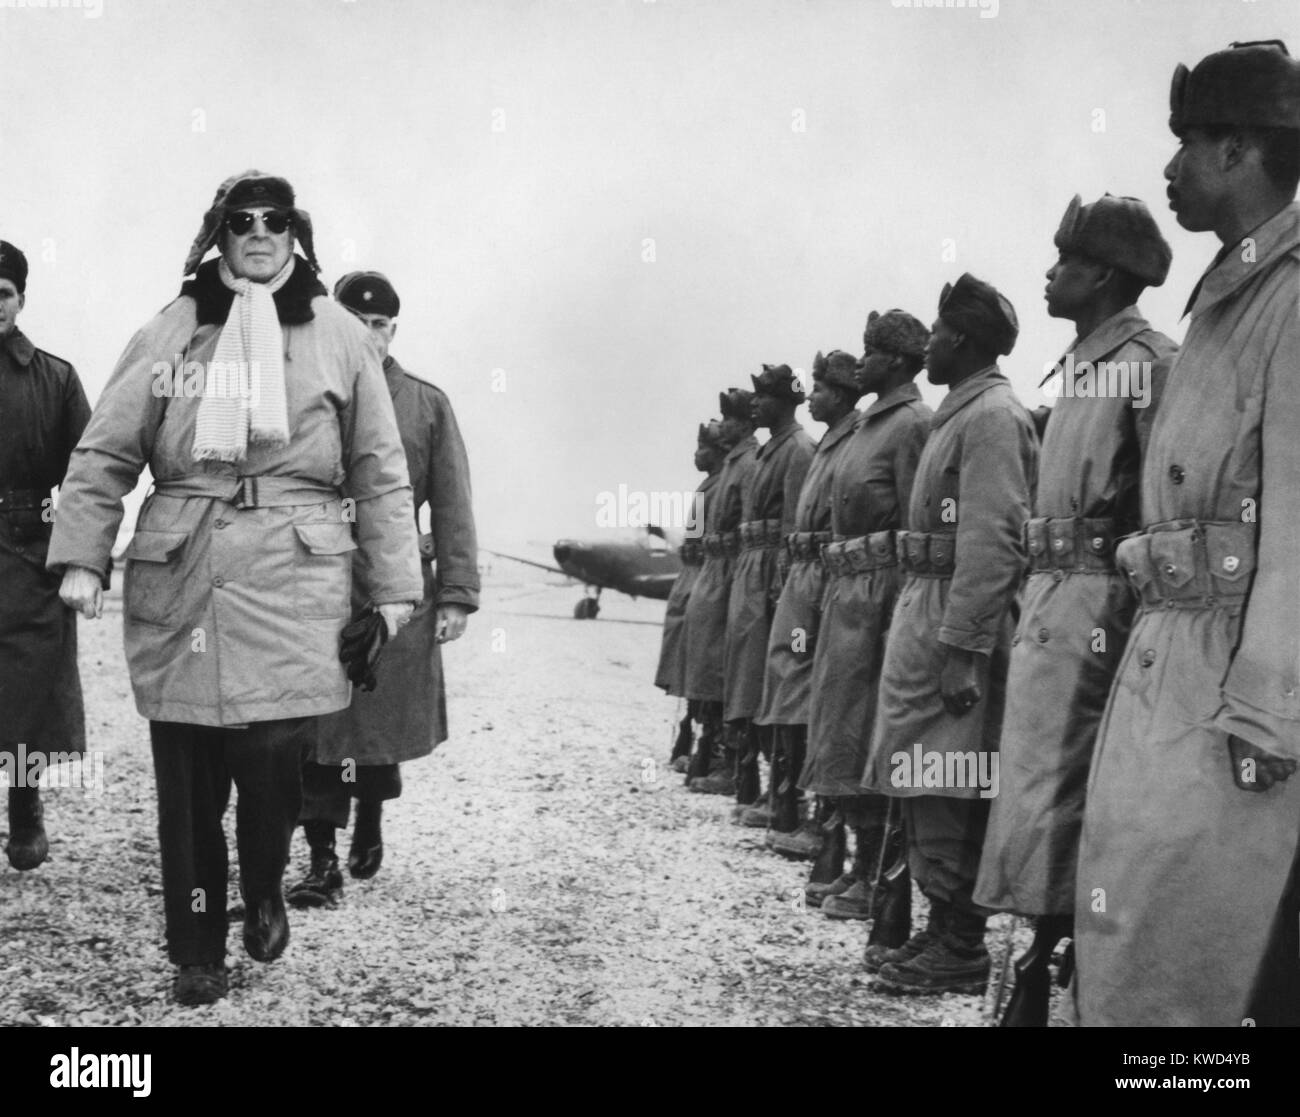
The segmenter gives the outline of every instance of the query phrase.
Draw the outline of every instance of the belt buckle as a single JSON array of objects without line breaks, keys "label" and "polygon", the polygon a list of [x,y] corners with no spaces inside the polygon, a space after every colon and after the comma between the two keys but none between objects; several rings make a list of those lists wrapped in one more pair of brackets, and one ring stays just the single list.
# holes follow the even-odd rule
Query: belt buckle
[{"label": "belt buckle", "polygon": [[234,507],[238,510],[244,510],[258,507],[257,478],[253,476],[241,476],[237,479],[239,485],[234,498]]}]

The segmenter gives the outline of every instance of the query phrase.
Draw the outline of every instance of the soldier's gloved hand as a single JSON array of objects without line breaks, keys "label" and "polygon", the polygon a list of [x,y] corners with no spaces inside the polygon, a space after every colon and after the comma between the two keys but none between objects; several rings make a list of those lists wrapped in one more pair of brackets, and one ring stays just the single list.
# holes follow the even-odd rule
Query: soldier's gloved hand
[{"label": "soldier's gloved hand", "polygon": [[1268,790],[1276,782],[1284,781],[1297,770],[1297,762],[1293,759],[1284,758],[1254,745],[1234,735],[1228,735],[1228,745],[1234,782],[1238,788],[1246,791],[1261,792]]},{"label": "soldier's gloved hand", "polygon": [[75,566],[68,566],[65,571],[60,589],[60,598],[65,605],[91,619],[101,618],[103,609],[101,576],[96,572],[87,568]]},{"label": "soldier's gloved hand", "polygon": [[467,626],[468,610],[460,604],[447,603],[437,606],[436,613],[435,641],[440,644],[454,641],[463,635]]},{"label": "soldier's gloved hand", "polygon": [[387,624],[379,609],[368,607],[347,624],[341,632],[339,657],[344,666],[349,681],[367,692],[375,689],[376,683],[375,670],[384,644],[388,638]]},{"label": "soldier's gloved hand", "polygon": [[965,715],[978,704],[985,694],[989,658],[984,655],[948,645],[941,645],[947,655],[940,673],[940,691],[945,708],[950,715],[959,717]]},{"label": "soldier's gloved hand", "polygon": [[385,621],[388,639],[396,636],[398,631],[409,622],[416,606],[409,602],[400,602],[381,605],[377,606],[378,611]]}]

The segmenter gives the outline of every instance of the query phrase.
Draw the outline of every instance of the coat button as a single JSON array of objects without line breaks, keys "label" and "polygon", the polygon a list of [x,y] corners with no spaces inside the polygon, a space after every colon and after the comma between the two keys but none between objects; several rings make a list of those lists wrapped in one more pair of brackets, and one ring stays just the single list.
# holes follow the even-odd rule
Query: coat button
[{"label": "coat button", "polygon": [[1224,570],[1229,573],[1234,573],[1239,567],[1240,561],[1237,556],[1230,555],[1223,558],[1222,565]]},{"label": "coat button", "polygon": [[224,584],[224,580],[220,576],[212,578],[212,585],[217,588],[221,588]]},{"label": "coat button", "polygon": [[1037,635],[1037,640],[1041,643],[1046,643],[1048,640],[1050,635],[1048,629],[1044,628],[1039,628]]},{"label": "coat button", "polygon": [[217,529],[222,529],[227,526],[228,522],[223,519],[217,519],[214,523],[214,527]]},{"label": "coat button", "polygon": [[1052,574],[1053,579],[1056,583],[1062,581],[1064,577],[1064,572],[1059,569],[1053,569]]},{"label": "coat button", "polygon": [[1059,538],[1053,541],[1053,549],[1059,552],[1064,550],[1066,545],[1065,540]]},{"label": "coat button", "polygon": [[1148,668],[1155,662],[1156,654],[1153,649],[1147,649],[1142,652],[1140,659],[1140,663],[1143,668]]},{"label": "coat button", "polygon": [[1103,537],[1097,536],[1092,539],[1091,544],[1094,551],[1100,552],[1104,550],[1105,546],[1105,541]]},{"label": "coat button", "polygon": [[1184,468],[1175,464],[1170,467],[1169,472],[1169,476],[1174,484],[1179,484],[1183,483],[1185,476]]},{"label": "coat button", "polygon": [[1167,562],[1161,566],[1162,572],[1166,578],[1171,578],[1177,573],[1177,568],[1175,564],[1171,562]]}]

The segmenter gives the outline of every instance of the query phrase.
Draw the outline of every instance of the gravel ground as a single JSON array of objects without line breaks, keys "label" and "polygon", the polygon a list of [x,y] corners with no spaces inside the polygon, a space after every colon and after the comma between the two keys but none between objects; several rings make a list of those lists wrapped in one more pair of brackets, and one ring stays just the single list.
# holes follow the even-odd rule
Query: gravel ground
[{"label": "gravel ground", "polygon": [[[430,758],[404,766],[404,796],[386,811],[384,868],[372,882],[346,881],[342,902],[334,909],[290,913],[293,938],[282,960],[262,966],[243,954],[237,920],[230,929],[230,995],[213,1007],[181,1008],[168,999],[172,972],[164,954],[155,801],[146,723],[135,712],[122,656],[120,601],[111,599],[103,621],[80,624],[89,747],[104,754],[104,794],[63,787],[45,793],[51,858],[35,873],[0,872],[0,1023],[25,1025],[779,1025],[816,1024],[980,1026],[988,1021],[988,997],[897,998],[875,993],[860,963],[865,927],[831,921],[799,904],[806,867],[765,851],[761,833],[729,826],[727,800],[688,793],[666,765],[677,705],[651,686],[664,604],[607,595],[596,623],[571,619],[578,589],[496,579],[465,637],[446,653],[452,738]],[[992,920],[989,941],[997,974],[1008,922]],[[298,835],[288,880],[303,872],[306,850]],[[233,868],[233,808],[226,819]]]}]

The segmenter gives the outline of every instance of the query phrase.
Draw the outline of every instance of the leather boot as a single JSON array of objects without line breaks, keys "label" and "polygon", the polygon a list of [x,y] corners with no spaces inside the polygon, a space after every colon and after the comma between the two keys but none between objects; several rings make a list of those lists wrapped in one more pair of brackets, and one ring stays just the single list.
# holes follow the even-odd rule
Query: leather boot
[{"label": "leather boot", "polygon": [[999,1027],[1047,1027],[1051,986],[1050,963],[1053,950],[1060,940],[1073,934],[1071,916],[1040,916],[1035,922],[1035,936],[1030,948],[1014,963],[1015,985],[999,1022]]},{"label": "leather boot", "polygon": [[805,890],[805,901],[809,906],[820,907],[826,896],[839,894],[851,885],[852,880],[845,880],[844,864],[847,850],[846,829],[843,817],[835,808],[834,801],[825,797],[817,797],[814,816],[823,836],[822,848],[814,861]]},{"label": "leather boot", "polygon": [[[873,924],[872,932],[863,956],[863,964],[869,973],[878,973],[884,965],[909,961],[924,952],[942,934],[947,914],[947,905],[940,900],[931,899],[926,926],[922,930],[911,936],[899,945],[892,945],[876,938],[876,925]],[[910,879],[908,891],[910,898]]]},{"label": "leather boot", "polygon": [[307,875],[287,891],[286,900],[292,906],[299,908],[333,906],[341,895],[343,882],[335,850],[336,829],[332,823],[321,821],[308,821],[302,826],[310,848],[310,865]]},{"label": "leather boot", "polygon": [[821,905],[823,913],[832,919],[863,920],[871,918],[874,913],[874,880],[878,870],[883,835],[878,829],[871,827],[853,827],[855,852],[845,887],[828,894]]},{"label": "leather boot", "polygon": [[690,780],[688,787],[690,792],[731,796],[735,795],[735,780],[736,750],[732,744],[732,736],[719,725],[719,732],[715,735],[707,773]]},{"label": "leather boot", "polygon": [[187,1006],[194,1006],[214,1003],[227,994],[227,972],[224,962],[179,966],[173,982],[172,997],[176,1003]]},{"label": "leather boot", "polygon": [[[787,728],[782,726],[766,727],[773,737],[771,763],[767,795],[751,806],[738,810],[736,821],[743,827],[771,830],[779,807],[778,803],[781,787],[788,779],[789,761],[786,737]],[[795,824],[789,827],[792,831],[797,825],[797,818]]]},{"label": "leather boot", "polygon": [[759,767],[760,737],[764,732],[749,719],[743,719],[732,723],[736,752],[735,794],[737,805],[749,806],[759,802],[762,797],[761,776]]},{"label": "leather boot", "polygon": [[290,931],[282,893],[278,888],[271,896],[256,901],[245,896],[245,912],[243,934],[245,949],[251,957],[260,962],[272,962],[282,955],[289,941]]},{"label": "leather boot", "polygon": [[778,731],[784,738],[784,766],[779,782],[774,771],[772,782],[773,816],[771,826],[772,830],[779,833],[793,833],[800,825],[800,794],[798,784],[801,776],[806,748],[806,728],[802,726],[788,726]]},{"label": "leather boot", "polygon": [[348,867],[351,876],[356,879],[371,879],[378,871],[383,860],[382,819],[383,801],[362,801],[357,802],[353,834],[348,857]]},{"label": "leather boot", "polygon": [[669,760],[670,766],[676,771],[685,772],[688,766],[694,737],[692,720],[691,703],[688,703],[687,712],[680,722],[672,751]]},{"label": "leather boot", "polygon": [[700,701],[701,732],[687,770],[685,780],[687,787],[695,779],[703,778],[709,774],[711,760],[721,748],[721,718],[717,703]]},{"label": "leather boot", "polygon": [[6,846],[6,854],[10,864],[15,870],[24,871],[35,869],[46,860],[48,853],[48,841],[43,822],[43,806],[40,799],[40,787],[10,787],[8,793],[8,808],[9,836]]},{"label": "leather boot", "polygon": [[879,984],[886,990],[911,995],[928,995],[945,993],[982,994],[986,991],[990,969],[990,958],[984,944],[986,917],[955,905],[948,905],[943,931],[923,951],[909,960],[884,963],[877,976]]}]

